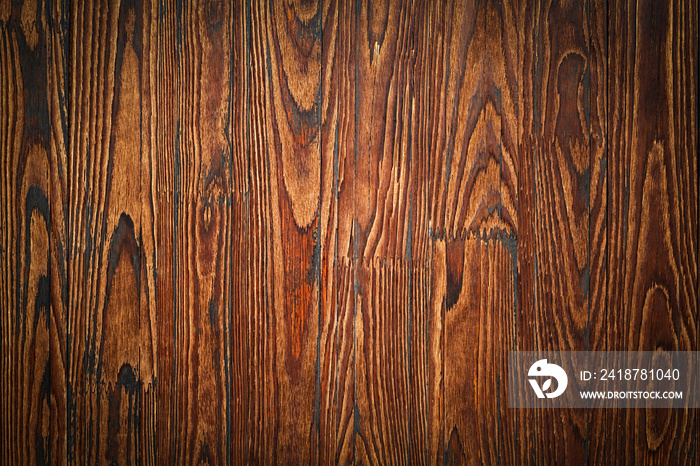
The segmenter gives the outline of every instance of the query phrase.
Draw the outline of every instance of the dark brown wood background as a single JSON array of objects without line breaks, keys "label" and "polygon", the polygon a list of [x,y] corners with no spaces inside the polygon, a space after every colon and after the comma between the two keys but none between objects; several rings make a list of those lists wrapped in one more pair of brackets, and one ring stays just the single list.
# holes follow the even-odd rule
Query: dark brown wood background
[{"label": "dark brown wood background", "polygon": [[694,0],[300,1],[152,1],[1,0],[0,13],[0,305],[1,313],[0,464],[478,463],[529,464],[700,464],[698,417],[696,410],[508,410],[505,363],[508,350],[698,350],[698,2]]}]

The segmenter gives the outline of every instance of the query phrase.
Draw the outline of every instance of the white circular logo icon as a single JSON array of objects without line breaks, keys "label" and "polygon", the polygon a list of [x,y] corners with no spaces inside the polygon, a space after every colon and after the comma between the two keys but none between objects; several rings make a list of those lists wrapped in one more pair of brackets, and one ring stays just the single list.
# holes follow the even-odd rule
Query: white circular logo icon
[{"label": "white circular logo icon", "polygon": [[[564,370],[559,366],[555,364],[551,364],[547,363],[547,359],[542,359],[537,361],[529,368],[528,375],[530,377],[529,381],[538,398],[555,398],[561,395],[566,389],[568,382],[568,378]],[[553,392],[548,392],[552,387],[552,378],[556,379],[557,383],[556,388]],[[547,377],[540,386],[538,379],[532,377]]]}]

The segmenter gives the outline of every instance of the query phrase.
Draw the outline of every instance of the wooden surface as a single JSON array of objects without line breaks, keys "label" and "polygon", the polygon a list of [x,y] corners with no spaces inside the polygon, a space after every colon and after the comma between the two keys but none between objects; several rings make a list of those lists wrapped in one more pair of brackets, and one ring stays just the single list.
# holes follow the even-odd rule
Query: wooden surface
[{"label": "wooden surface", "polygon": [[692,0],[480,1],[240,1],[157,0],[137,1],[1,0],[0,9],[0,464],[240,464],[315,463],[430,464],[698,464],[700,435],[695,410],[516,410],[506,407],[508,350],[698,350],[698,4]]}]

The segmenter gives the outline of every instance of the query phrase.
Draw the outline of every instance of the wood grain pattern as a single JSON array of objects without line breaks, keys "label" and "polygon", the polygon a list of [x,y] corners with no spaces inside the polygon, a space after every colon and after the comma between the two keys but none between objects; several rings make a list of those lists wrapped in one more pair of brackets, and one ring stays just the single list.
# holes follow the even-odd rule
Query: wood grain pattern
[{"label": "wood grain pattern", "polygon": [[[590,99],[589,154],[588,253],[589,274],[588,283],[588,348],[593,351],[603,351],[616,348],[609,346],[606,335],[608,328],[606,299],[608,290],[608,189],[608,104],[607,100],[608,72],[608,6],[606,1],[591,1],[588,14],[589,29]],[[588,458],[591,463],[600,463],[607,460],[606,451],[611,432],[614,432],[614,417],[610,410],[593,410],[588,413],[589,418],[587,430]]]},{"label": "wood grain pattern", "polygon": [[79,2],[75,0],[4,0],[0,1],[0,463],[5,464],[361,464],[697,464],[700,431],[695,410],[519,410],[508,408],[507,355],[510,350],[696,350],[700,331],[698,315],[698,5],[690,0],[483,1],[293,0],[254,1],[172,0]]},{"label": "wood grain pattern", "polygon": [[136,462],[152,452],[155,438],[151,425],[155,415],[152,389],[155,361],[155,308],[152,313],[148,297],[149,270],[154,266],[151,255],[154,247],[152,237],[146,233],[150,248],[144,247],[142,228],[142,171],[143,153],[150,157],[151,130],[150,87],[150,4],[126,2],[115,6],[104,3],[77,5],[71,8],[72,44],[74,52],[70,63],[71,87],[69,161],[69,186],[68,239],[69,273],[67,326],[70,342],[68,377],[69,402],[68,461],[107,462]]},{"label": "wood grain pattern", "polygon": [[[355,394],[356,406],[355,461],[389,463],[411,461],[412,444],[421,451],[421,419],[414,403],[420,403],[422,385],[412,378],[414,368],[411,347],[414,320],[425,316],[428,309],[424,286],[414,288],[417,279],[424,274],[428,251],[427,180],[428,162],[424,133],[427,120],[415,100],[427,102],[427,95],[417,96],[423,76],[415,71],[419,57],[424,59],[425,31],[418,27],[426,19],[426,4],[422,2],[357,2],[354,38],[355,104],[355,166],[353,194],[353,239],[356,278],[355,315]],[[416,354],[416,371],[426,367]]]},{"label": "wood grain pattern", "polygon": [[432,339],[443,344],[442,367],[434,372],[443,378],[444,428],[439,430],[444,451],[436,454],[450,464],[482,462],[493,463],[501,457],[514,461],[510,447],[501,435],[514,430],[514,416],[501,416],[499,402],[506,378],[505,351],[516,349],[515,318],[517,311],[515,272],[518,219],[517,201],[518,167],[518,152],[523,104],[518,92],[522,84],[523,39],[516,32],[523,27],[521,5],[510,2],[476,3],[445,2],[435,7],[436,25],[433,29],[437,55],[432,78],[431,101],[437,103],[431,122],[433,160],[430,179],[432,232],[438,254],[431,259],[437,269],[432,286],[436,301],[433,308],[440,316],[443,334]]},{"label": "wood grain pattern", "polygon": [[249,76],[247,63],[248,45],[247,40],[249,28],[244,7],[240,2],[235,2],[231,7],[230,13],[232,18],[231,83],[230,93],[231,101],[230,126],[229,132],[232,157],[230,170],[232,187],[231,192],[231,280],[229,337],[230,353],[229,369],[230,373],[230,397],[228,403],[230,432],[226,463],[241,463],[247,458],[249,434],[248,408],[251,392],[249,382],[250,378],[250,349],[248,337],[249,317],[249,286],[250,281],[249,266],[250,237],[249,188],[249,169],[248,154],[250,142],[247,136],[249,129]]},{"label": "wood grain pattern", "polygon": [[153,91],[155,98],[156,132],[155,153],[151,160],[151,185],[153,189],[153,228],[156,241],[156,286],[153,294],[156,304],[157,364],[156,389],[156,427],[157,437],[155,449],[159,461],[172,464],[176,458],[175,430],[176,420],[174,383],[175,369],[175,291],[176,275],[175,206],[179,199],[179,192],[176,188],[178,163],[177,158],[178,107],[176,97],[178,89],[176,51],[176,11],[174,2],[159,2],[156,6],[154,18],[158,18],[155,45],[156,61]]},{"label": "wood grain pattern", "polygon": [[316,459],[320,464],[353,462],[355,438],[354,354],[354,248],[352,238],[353,216],[347,214],[353,210],[354,170],[354,102],[351,98],[354,94],[353,39],[355,5],[351,2],[326,1],[322,2],[322,40],[321,53],[320,146],[322,167],[320,240],[322,266],[320,279],[321,293],[318,348],[318,401],[315,409],[319,412],[318,429],[318,443],[314,444]]},{"label": "wood grain pattern", "polygon": [[478,463],[493,464],[503,458],[509,463],[514,462],[512,446],[507,437],[513,431],[501,406],[505,394],[507,350],[515,344],[514,305],[515,285],[513,237],[477,238],[447,240],[438,247],[445,251],[440,256],[445,260],[442,289],[445,302],[444,394],[445,414],[445,462],[452,464]]},{"label": "wood grain pattern", "polygon": [[51,223],[50,243],[51,289],[51,340],[50,345],[52,401],[50,458],[51,463],[63,463],[68,451],[67,436],[68,429],[67,374],[68,337],[66,323],[68,276],[67,240],[68,200],[67,154],[69,135],[68,117],[69,89],[68,69],[69,47],[69,16],[68,5],[63,2],[46,2],[46,16],[49,21],[49,33],[47,37],[47,65],[49,89],[47,95],[51,136],[49,177],[51,185],[49,198]]},{"label": "wood grain pattern", "polygon": [[56,414],[51,378],[53,363],[50,359],[54,316],[52,301],[51,237],[53,228],[50,213],[51,182],[49,173],[53,158],[49,98],[52,94],[47,39],[52,31],[45,6],[29,1],[12,5],[3,3],[0,9],[0,100],[0,142],[3,152],[0,174],[2,185],[0,196],[2,225],[0,232],[1,295],[2,387],[0,394],[2,417],[0,431],[0,462],[8,464],[48,464],[51,459],[51,449],[54,437],[51,433],[52,415]]},{"label": "wood grain pattern", "polygon": [[518,121],[522,112],[519,100],[521,50],[517,33],[519,16],[518,5],[506,1],[482,4],[475,2],[456,3],[448,2],[437,7],[436,48],[437,54],[432,101],[437,103],[432,119],[434,123],[433,132],[431,187],[432,227],[437,235],[453,237],[495,229],[514,232],[518,218],[515,206],[517,179]]},{"label": "wood grain pattern", "polygon": [[324,320],[332,331],[322,337],[333,344],[332,353],[324,352],[319,362],[329,370],[322,373],[328,382],[321,391],[319,431],[319,461],[346,464],[354,463],[357,420],[355,363],[356,359],[355,338],[356,243],[354,239],[355,143],[356,104],[355,100],[356,82],[356,2],[327,0],[323,4],[323,30],[321,84],[321,156],[324,164],[332,163],[333,178],[330,186],[330,215],[327,233],[320,238],[326,238],[321,283],[325,290],[322,300]]},{"label": "wood grain pattern", "polygon": [[[536,274],[533,315],[536,331],[532,344],[534,349],[582,351],[588,349],[590,276],[590,210],[591,142],[590,83],[591,79],[590,46],[591,33],[588,3],[542,2],[533,5],[532,17],[534,22],[532,43],[535,53],[532,69],[532,126],[531,139],[534,143],[534,166],[533,233]],[[587,458],[587,413],[583,410],[568,410],[564,413],[538,409],[534,416],[539,427],[534,440],[538,446],[537,462],[561,462],[568,458]]]},{"label": "wood grain pattern", "polygon": [[319,429],[319,405],[321,398],[321,376],[327,379],[321,359],[322,346],[325,360],[328,356],[327,314],[322,317],[322,293],[320,278],[328,252],[325,248],[330,212],[330,197],[321,195],[321,186],[327,193],[333,180],[333,163],[321,152],[322,6],[319,2],[301,3],[274,2],[270,4],[253,4],[250,11],[252,47],[250,57],[252,93],[250,97],[252,146],[250,160],[251,196],[251,244],[256,264],[254,274],[259,282],[255,287],[255,303],[251,311],[254,319],[261,323],[260,331],[252,336],[254,344],[262,347],[258,357],[264,364],[263,379],[257,397],[264,394],[259,415],[251,424],[260,434],[259,450],[252,454],[251,461],[273,462],[286,461],[305,463],[318,455]]},{"label": "wood grain pattern", "polygon": [[163,27],[173,27],[174,48],[168,50],[176,54],[167,66],[176,84],[170,104],[176,116],[175,127],[170,128],[175,139],[171,178],[173,191],[171,200],[173,297],[172,338],[162,340],[172,353],[170,408],[173,412],[169,434],[170,445],[165,446],[171,462],[187,464],[202,463],[219,464],[229,461],[231,436],[231,343],[232,203],[233,193],[240,187],[232,185],[232,168],[231,105],[231,47],[233,12],[229,6],[215,2],[186,1],[176,3]]},{"label": "wood grain pattern", "polygon": [[[697,23],[687,19],[697,14],[697,4],[692,2],[642,2],[634,6],[612,1],[610,5],[608,106],[609,116],[609,206],[608,215],[609,273],[607,301],[610,346],[621,350],[654,349],[697,350],[698,306],[697,273]],[[639,411],[617,412],[616,424],[630,431],[623,437],[620,429],[609,443],[620,461],[631,462],[692,464],[697,461],[697,437],[692,434],[698,423],[694,411],[663,410],[650,417]]]}]

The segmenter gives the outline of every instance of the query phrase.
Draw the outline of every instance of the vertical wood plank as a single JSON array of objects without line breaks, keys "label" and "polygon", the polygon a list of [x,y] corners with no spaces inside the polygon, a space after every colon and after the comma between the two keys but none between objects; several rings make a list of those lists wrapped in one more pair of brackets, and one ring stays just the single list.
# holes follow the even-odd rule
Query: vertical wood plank
[{"label": "vertical wood plank", "polygon": [[159,1],[155,6],[157,25],[155,42],[156,68],[154,91],[156,111],[156,131],[154,163],[150,167],[155,192],[153,218],[156,246],[156,275],[155,302],[157,331],[156,422],[157,439],[155,448],[157,460],[162,463],[173,464],[176,460],[175,370],[175,358],[179,348],[179,342],[175,337],[175,286],[176,244],[175,205],[179,202],[178,119],[177,91],[180,83],[177,65],[177,12],[175,2]]},{"label": "vertical wood plank", "polygon": [[534,73],[538,78],[533,83],[534,123],[537,134],[536,189],[536,219],[535,223],[538,264],[538,306],[536,314],[544,334],[539,336],[542,347],[560,350],[581,350],[587,348],[586,336],[588,307],[589,262],[588,231],[590,164],[589,158],[590,142],[590,81],[588,12],[585,4],[567,5],[555,3],[541,5],[535,31],[539,39]]},{"label": "vertical wood plank", "polygon": [[418,210],[419,201],[413,198],[422,195],[422,189],[411,190],[411,182],[419,173],[422,154],[416,154],[411,164],[412,132],[416,110],[413,105],[415,93],[414,77],[416,28],[424,13],[424,6],[419,3],[402,3],[380,2],[373,4],[359,2],[356,11],[356,64],[355,102],[359,113],[355,113],[355,142],[356,153],[354,205],[358,259],[368,262],[375,258],[395,258],[408,257],[411,249],[412,230],[410,220],[412,206]]},{"label": "vertical wood plank", "polygon": [[428,321],[426,330],[427,378],[426,399],[427,403],[426,418],[426,464],[444,464],[445,446],[445,389],[444,385],[445,357],[445,313],[447,285],[446,256],[446,247],[444,239],[432,240]]},{"label": "vertical wood plank", "polygon": [[430,459],[429,450],[431,438],[434,433],[434,425],[428,421],[432,418],[428,414],[437,407],[428,404],[435,401],[431,397],[432,393],[431,386],[431,370],[434,366],[434,348],[430,343],[431,308],[430,297],[431,275],[431,265],[428,261],[412,262],[408,279],[410,280],[408,345],[409,355],[409,419],[408,436],[410,445],[408,454],[409,462],[415,464],[428,464]]},{"label": "vertical wood plank", "polygon": [[2,226],[0,230],[0,288],[2,293],[0,336],[2,343],[0,398],[2,417],[0,432],[0,462],[10,464],[46,464],[50,462],[52,412],[54,408],[50,353],[54,315],[62,313],[62,309],[53,310],[51,278],[55,272],[51,264],[51,238],[53,227],[51,216],[51,180],[54,169],[49,98],[51,87],[48,44],[52,29],[46,5],[29,1],[0,4],[0,109],[0,143],[3,153],[0,174],[2,189],[0,195]]},{"label": "vertical wood plank", "polygon": [[[609,33],[609,169],[608,242],[609,246],[608,331],[610,346],[619,350],[697,350],[697,115],[697,5],[693,2],[677,1],[668,3],[611,1],[609,5],[610,28]],[[625,462],[666,463],[670,462],[689,463],[693,461],[695,413],[690,410],[655,410],[652,417],[639,410],[619,412],[614,424],[624,426],[613,434],[614,455]]]},{"label": "vertical wood plank", "polygon": [[320,236],[325,238],[321,282],[323,287],[321,332],[322,342],[319,363],[330,368],[322,373],[328,382],[321,381],[321,394],[319,430],[319,461],[349,464],[354,462],[356,420],[355,389],[355,348],[354,341],[355,307],[355,244],[353,236],[355,173],[355,96],[356,68],[355,59],[356,5],[354,1],[324,0],[323,5],[322,69],[321,122],[321,156],[324,167],[332,163],[332,186],[327,187],[331,176],[324,177],[326,184],[321,188],[325,198],[327,192],[331,194],[330,219],[326,233]]},{"label": "vertical wood plank", "polygon": [[184,1],[175,3],[175,16],[168,26],[174,26],[175,63],[177,76],[175,137],[173,219],[174,276],[173,359],[173,415],[171,436],[174,443],[174,461],[188,464],[201,462],[221,464],[227,462],[230,452],[231,428],[231,321],[232,201],[239,186],[232,185],[231,92],[232,11],[230,5],[207,1]]},{"label": "vertical wood plank", "polygon": [[247,462],[249,435],[251,428],[248,424],[249,400],[251,396],[250,377],[250,350],[248,337],[250,304],[249,299],[249,252],[250,248],[249,211],[249,171],[248,152],[251,144],[249,138],[249,84],[248,45],[249,32],[244,2],[234,2],[232,6],[231,84],[231,100],[230,133],[232,149],[231,182],[232,180],[231,225],[232,247],[231,265],[230,364],[231,391],[230,400],[230,444],[227,462],[234,464]]},{"label": "vertical wood plank", "polygon": [[[415,106],[416,86],[420,84],[420,71],[416,71],[416,57],[420,53],[419,26],[426,16],[425,3],[360,2],[356,5],[355,20],[355,178],[353,191],[355,280],[355,460],[361,462],[407,462],[411,456],[411,334],[412,312],[425,314],[428,309],[413,309],[422,290],[413,289],[414,279],[422,269],[427,255],[427,195],[421,184],[427,177],[427,153],[413,150],[419,145],[419,114]],[[421,303],[428,301],[421,296]]]},{"label": "vertical wood plank", "polygon": [[284,461],[305,463],[318,454],[319,431],[320,387],[323,370],[319,352],[327,353],[325,324],[331,316],[322,317],[320,280],[324,258],[334,253],[323,248],[328,232],[333,180],[332,160],[321,155],[321,126],[323,5],[319,2],[298,4],[276,1],[268,4],[252,4],[250,12],[251,54],[251,155],[251,220],[252,260],[257,263],[252,272],[259,281],[253,286],[256,300],[250,312],[259,329],[250,337],[258,349],[261,368],[255,368],[256,377],[262,376],[256,408],[257,417],[252,424],[256,430],[251,461],[269,462]]},{"label": "vertical wood plank", "polygon": [[50,251],[51,277],[51,330],[50,354],[51,362],[51,441],[49,458],[52,464],[65,464],[67,449],[67,392],[66,377],[67,337],[66,333],[67,279],[66,235],[68,215],[66,210],[68,191],[67,167],[68,131],[68,41],[69,36],[68,3],[59,1],[46,3],[49,31],[46,39],[48,84],[47,98],[51,131],[50,168],[50,193],[49,197],[51,216]]},{"label": "vertical wood plank", "polygon": [[496,237],[456,239],[445,241],[445,281],[443,286],[445,299],[444,401],[445,405],[445,461],[450,464],[480,463],[493,464],[502,459],[513,462],[513,446],[511,436],[516,434],[504,406],[507,354],[503,347],[509,348],[514,344],[515,330],[513,323],[515,299],[514,253],[509,246],[513,239]]},{"label": "vertical wood plank", "polygon": [[[521,351],[533,351],[536,347],[536,329],[534,315],[536,307],[536,293],[538,266],[536,251],[535,225],[536,213],[535,205],[536,141],[534,88],[536,77],[532,71],[536,60],[534,41],[536,36],[533,32],[533,17],[536,13],[533,3],[529,3],[520,7],[521,21],[519,25],[523,36],[521,44],[522,88],[521,96],[523,110],[520,123],[520,137],[518,155],[518,228],[517,257],[518,309],[516,325],[517,329],[517,341],[516,350]],[[536,454],[535,423],[535,410],[517,410],[517,436],[515,458],[522,463],[534,463]]]},{"label": "vertical wood plank", "polygon": [[435,61],[430,82],[432,99],[431,128],[430,216],[433,242],[433,274],[431,315],[438,319],[434,328],[442,328],[443,335],[432,335],[433,345],[443,351],[442,372],[436,368],[433,392],[439,394],[439,381],[443,376],[444,430],[439,444],[446,462],[496,462],[500,457],[515,461],[515,455],[518,414],[505,407],[507,351],[517,348],[517,250],[521,211],[518,201],[520,166],[523,162],[520,145],[524,125],[523,68],[525,31],[529,25],[524,19],[524,5],[517,2],[447,2],[436,6],[434,34],[431,44]]},{"label": "vertical wood plank", "polygon": [[269,174],[269,157],[267,153],[268,141],[265,124],[265,110],[270,105],[267,91],[269,75],[265,66],[264,30],[259,24],[266,24],[265,8],[261,13],[257,4],[246,4],[246,22],[250,37],[248,53],[250,90],[248,98],[249,104],[248,129],[250,137],[249,162],[249,211],[250,249],[248,256],[250,267],[250,302],[248,318],[248,342],[251,364],[249,375],[250,394],[248,413],[248,423],[250,427],[247,460],[253,463],[274,463],[275,457],[274,450],[277,444],[276,413],[276,385],[272,375],[274,367],[271,345],[276,337],[267,338],[273,334],[268,331],[270,301],[274,298],[272,290],[268,290],[268,281],[272,276],[268,249],[271,245],[270,196],[265,181]]},{"label": "vertical wood plank", "polygon": [[151,157],[150,44],[151,13],[150,4],[125,2],[119,5],[97,4],[71,4],[71,83],[68,181],[69,185],[68,240],[70,258],[67,324],[70,347],[68,353],[68,439],[67,458],[69,462],[136,462],[149,455],[155,438],[152,428],[155,402],[149,387],[153,380],[155,361],[155,317],[148,299],[149,277],[142,277],[142,270],[152,269],[153,242],[148,231],[151,221],[147,211],[145,243],[142,227],[142,168],[143,154]]},{"label": "vertical wood plank", "polygon": [[515,232],[518,221],[516,205],[517,174],[518,126],[521,114],[519,93],[520,85],[519,13],[512,1],[481,3],[477,2],[447,3],[438,8],[437,28],[441,31],[434,46],[437,56],[436,75],[433,79],[435,108],[430,119],[434,120],[432,153],[433,157],[431,177],[431,217],[433,230],[438,236],[462,237],[471,232],[498,230]]},{"label": "vertical wood plank", "polygon": [[339,9],[343,6],[334,1],[320,1],[322,30],[320,41],[321,78],[319,151],[321,156],[320,215],[319,237],[321,252],[319,319],[317,350],[317,397],[314,408],[318,415],[318,437],[312,437],[312,462],[323,464],[337,463],[337,427],[338,411],[336,403],[338,362],[338,294],[340,280],[337,255],[338,203],[338,149],[337,142],[338,114],[339,72],[336,60],[336,54],[342,46],[337,42]]},{"label": "vertical wood plank", "polygon": [[408,326],[407,333],[409,382],[408,389],[408,439],[409,443],[408,462],[415,464],[428,464],[431,460],[429,445],[437,427],[430,421],[431,397],[434,386],[431,371],[434,367],[434,349],[431,345],[431,295],[432,253],[430,225],[430,166],[432,162],[430,151],[432,102],[430,74],[434,62],[431,48],[432,20],[430,2],[420,1],[414,3],[413,51],[413,62],[407,74],[407,86],[412,89],[411,93],[406,92],[402,118],[404,122],[401,153],[408,161],[409,170],[408,187],[408,210],[406,214],[409,222],[408,233],[411,242],[406,248],[405,254],[409,262],[409,281],[410,285]]},{"label": "vertical wood plank", "polygon": [[589,13],[590,27],[589,42],[590,64],[590,142],[589,155],[590,159],[589,228],[590,272],[589,301],[589,347],[591,351],[607,351],[606,324],[607,266],[607,235],[608,175],[607,152],[608,132],[607,128],[608,114],[607,99],[608,73],[608,21],[607,0],[591,0]]},{"label": "vertical wood plank", "polygon": [[[339,105],[339,96],[347,90],[348,82],[340,80],[346,68],[339,66],[337,55],[347,53],[349,35],[338,37],[347,25],[339,26],[340,15],[347,15],[348,4],[325,0],[319,4],[322,11],[321,24],[321,81],[319,135],[321,160],[319,241],[320,240],[319,313],[316,372],[317,379],[315,411],[318,415],[317,423],[318,435],[312,438],[312,461],[323,464],[340,461],[338,433],[338,426],[343,407],[347,405],[347,389],[339,384],[346,380],[347,366],[340,367],[344,360],[338,347],[344,343],[341,325],[349,320],[339,320],[340,309],[346,310],[344,298],[350,289],[349,272],[343,265],[347,265],[348,239],[341,236],[343,251],[339,257],[338,244],[340,223],[346,229],[352,218],[347,212],[339,209],[338,195],[347,170],[344,164],[341,173],[339,148],[345,139],[339,136],[339,113],[348,111]],[[346,190],[347,183],[343,183],[342,188]],[[346,319],[348,313],[340,313]],[[339,369],[344,376],[339,377]]]},{"label": "vertical wood plank", "polygon": [[[607,128],[608,114],[607,99],[608,77],[608,7],[607,0],[590,0],[589,5],[589,22],[590,26],[589,43],[590,65],[590,140],[589,155],[590,159],[589,196],[589,265],[590,269],[588,310],[589,318],[588,330],[589,336],[588,348],[592,351],[606,351],[610,349],[606,332],[609,323],[607,314],[608,268],[607,217],[608,195],[608,132]],[[610,441],[615,428],[614,420],[616,416],[612,410],[590,410],[588,424],[588,458],[591,463],[600,463],[609,458]]]},{"label": "vertical wood plank", "polygon": [[157,251],[156,208],[157,190],[154,166],[156,162],[157,140],[158,103],[156,98],[157,80],[158,15],[157,4],[149,1],[142,5],[141,16],[142,26],[140,76],[141,101],[140,114],[142,126],[140,176],[141,225],[139,233],[140,245],[140,271],[139,354],[138,393],[137,397],[138,409],[137,450],[136,454],[137,462],[147,464],[157,464],[157,392],[156,388],[158,355],[157,314]]},{"label": "vertical wood plank", "polygon": [[355,373],[356,349],[354,343],[355,321],[355,272],[353,262],[346,258],[340,258],[336,266],[335,271],[336,280],[334,286],[336,291],[337,339],[336,349],[337,359],[336,382],[336,393],[335,397],[337,401],[335,429],[336,434],[335,449],[335,461],[339,464],[354,464],[355,456],[356,428],[356,414],[357,409],[355,395],[356,388]]},{"label": "vertical wood plank", "polygon": [[[589,298],[591,269],[589,244],[591,120],[590,101],[591,78],[589,40],[590,35],[589,10],[587,3],[542,2],[533,4],[531,37],[534,53],[531,72],[532,126],[530,143],[534,143],[534,175],[530,180],[534,185],[530,208],[534,210],[532,231],[534,244],[534,306],[529,318],[534,320],[534,331],[528,346],[540,350],[577,351],[589,349]],[[533,422],[536,462],[554,462],[587,458],[587,413],[583,410],[538,410],[533,413]]]},{"label": "vertical wood plank", "polygon": [[354,141],[355,85],[354,58],[355,6],[353,2],[341,2],[326,0],[323,4],[322,34],[321,102],[321,224],[321,295],[319,329],[319,401],[316,408],[319,413],[319,434],[317,458],[311,460],[323,463],[332,462],[346,464],[354,460],[354,366],[354,249],[352,237],[354,177]]},{"label": "vertical wood plank", "polygon": [[356,304],[355,336],[356,346],[356,400],[359,429],[356,435],[355,453],[357,462],[391,464],[406,462],[409,453],[408,434],[408,338],[407,331],[411,291],[409,282],[410,266],[400,259],[376,259],[371,262],[365,262],[358,266],[357,274],[360,291],[355,294]]}]

